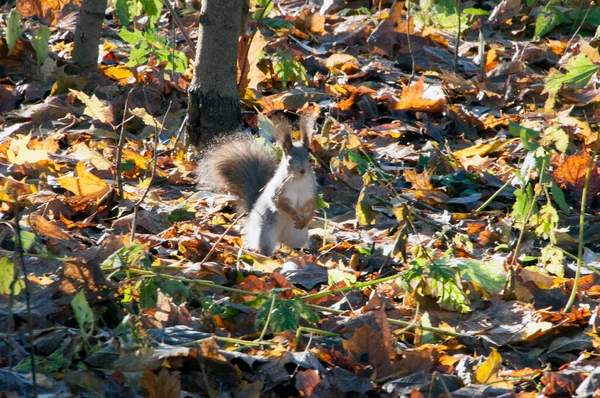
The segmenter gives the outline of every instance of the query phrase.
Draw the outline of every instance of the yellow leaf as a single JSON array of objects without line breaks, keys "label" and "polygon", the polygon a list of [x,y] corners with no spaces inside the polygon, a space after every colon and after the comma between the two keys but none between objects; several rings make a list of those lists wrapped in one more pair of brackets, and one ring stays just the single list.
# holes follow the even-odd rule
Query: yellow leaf
[{"label": "yellow leaf", "polygon": [[119,82],[124,84],[129,82],[134,76],[132,72],[129,68],[121,66],[112,66],[101,70],[103,74],[108,77]]},{"label": "yellow leaf", "polygon": [[105,123],[112,123],[113,119],[113,116],[109,108],[104,104],[94,95],[91,97],[80,91],[72,89],[69,89],[76,97],[86,105],[86,110],[85,108],[84,114],[90,116],[95,119],[99,120]]},{"label": "yellow leaf", "polygon": [[148,113],[145,109],[141,108],[133,108],[135,109],[130,109],[130,112],[134,115],[142,119],[142,120],[145,124],[161,130],[163,129],[163,127],[160,121]]},{"label": "yellow leaf", "polygon": [[93,198],[99,198],[109,191],[110,188],[108,184],[103,180],[86,170],[84,162],[79,162],[76,167],[76,177],[67,176],[59,178],[58,181],[62,187],[78,196]]},{"label": "yellow leaf", "polygon": [[489,155],[502,149],[509,144],[518,139],[516,138],[505,140],[497,140],[493,142],[486,144],[477,144],[468,148],[453,152],[454,157],[461,159],[471,157],[478,155],[482,157]]},{"label": "yellow leaf", "polygon": [[141,170],[146,170],[151,159],[147,159],[144,157],[139,153],[131,150],[125,149],[123,152],[123,158],[126,160],[132,160],[138,168],[143,169]]},{"label": "yellow leaf", "polygon": [[101,170],[107,170],[111,168],[113,164],[109,161],[103,156],[95,150],[89,148],[85,143],[82,142],[74,146],[74,152],[70,156],[75,157],[78,161],[88,161],[92,163],[96,169]]},{"label": "yellow leaf", "polygon": [[474,375],[475,384],[484,384],[489,381],[496,379],[497,374],[502,364],[502,357],[495,348],[492,348],[492,351],[488,358],[479,366]]},{"label": "yellow leaf", "polygon": [[30,150],[27,146],[31,138],[31,134],[27,136],[21,136],[14,138],[11,142],[7,152],[7,158],[10,163],[20,165],[26,162],[31,164],[48,159],[48,155],[47,150],[42,149]]}]

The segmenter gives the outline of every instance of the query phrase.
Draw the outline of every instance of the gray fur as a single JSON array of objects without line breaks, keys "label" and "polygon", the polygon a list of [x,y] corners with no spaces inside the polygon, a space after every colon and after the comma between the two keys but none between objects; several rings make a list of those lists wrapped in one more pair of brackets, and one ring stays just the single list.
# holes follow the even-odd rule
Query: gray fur
[{"label": "gray fur", "polygon": [[239,135],[229,140],[224,140],[206,150],[202,159],[198,172],[200,182],[222,192],[229,193],[237,197],[236,206],[240,212],[250,212],[260,195],[261,191],[273,176],[277,165],[274,151],[256,144],[252,138]]}]

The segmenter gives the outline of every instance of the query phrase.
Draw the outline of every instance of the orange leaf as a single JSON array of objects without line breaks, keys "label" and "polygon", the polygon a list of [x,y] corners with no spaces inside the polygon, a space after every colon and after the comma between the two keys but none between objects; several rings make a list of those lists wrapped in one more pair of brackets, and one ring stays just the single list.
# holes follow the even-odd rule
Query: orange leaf
[{"label": "orange leaf", "polygon": [[440,86],[435,86],[429,85],[425,87],[423,75],[419,81],[410,86],[404,87],[400,101],[394,105],[392,109],[396,110],[413,111],[425,111],[433,113],[437,113],[442,112],[446,103],[446,98]]},{"label": "orange leaf", "polygon": [[[588,152],[584,150],[569,156],[565,156],[562,162],[558,163],[556,170],[553,175],[554,180],[560,185],[571,191],[576,197],[581,198],[585,181],[587,170],[590,165],[591,158]],[[588,196],[593,199],[600,190],[600,175],[596,167],[592,167],[588,190]]]}]

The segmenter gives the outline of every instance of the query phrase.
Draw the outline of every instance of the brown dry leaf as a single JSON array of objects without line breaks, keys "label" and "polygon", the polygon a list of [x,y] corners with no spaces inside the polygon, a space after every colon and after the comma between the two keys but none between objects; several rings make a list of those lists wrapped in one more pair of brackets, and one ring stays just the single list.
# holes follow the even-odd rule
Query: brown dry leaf
[{"label": "brown dry leaf", "polygon": [[56,224],[46,219],[41,215],[37,213],[33,213],[27,218],[30,224],[37,234],[44,236],[46,238],[51,238],[64,241],[69,242],[76,247],[80,244],[72,238]]},{"label": "brown dry leaf", "polygon": [[419,81],[411,85],[403,88],[401,97],[399,102],[395,104],[392,109],[396,110],[411,111],[424,111],[432,113],[439,113],[443,111],[446,103],[446,98],[441,86],[428,85],[425,88],[424,77],[423,75]]},{"label": "brown dry leaf", "polygon": [[296,389],[303,395],[301,396],[311,397],[313,396],[313,392],[321,380],[318,372],[312,369],[308,369],[308,370],[300,372],[296,375],[295,379],[296,379],[295,383]]},{"label": "brown dry leaf", "polygon": [[140,385],[146,392],[145,396],[149,398],[179,398],[181,394],[181,385],[179,372],[170,372],[165,368],[163,368],[156,374],[151,370],[147,368],[144,372],[142,377],[140,380]]},{"label": "brown dry leaf", "polygon": [[81,0],[18,0],[15,11],[24,17],[34,17],[46,24],[55,24],[70,12],[76,10],[81,4]]},{"label": "brown dry leaf", "polygon": [[335,72],[341,70],[348,74],[353,73],[360,69],[359,61],[353,55],[341,53],[337,53],[332,55],[328,58],[326,62],[326,66],[330,71]]},{"label": "brown dry leaf", "polygon": [[[251,43],[249,43],[251,37],[244,37],[240,39],[238,53],[238,70],[239,92],[242,93],[248,88],[253,89],[257,89],[259,83],[260,83],[267,77],[257,66],[259,56],[264,47],[269,43],[260,32],[260,30],[257,30],[253,38]],[[242,57],[246,56],[245,55],[247,51],[247,57],[244,61]],[[251,47],[248,49],[248,43]],[[242,67],[245,69],[242,71]]]},{"label": "brown dry leaf", "polygon": [[[576,198],[581,199],[583,191],[587,169],[590,167],[591,157],[587,151],[583,150],[571,155],[563,157],[562,161],[554,163],[556,169],[552,177],[559,185],[571,191]],[[588,189],[588,197],[593,199],[600,190],[600,174],[597,168],[593,166],[591,172]]]},{"label": "brown dry leaf", "polygon": [[76,173],[76,177],[66,176],[57,179],[61,186],[78,196],[94,199],[99,199],[110,190],[110,186],[105,181],[86,170],[85,164],[83,162],[79,162],[76,167],[75,171]]},{"label": "brown dry leaf", "polygon": [[377,378],[381,378],[395,373],[398,366],[396,362],[396,350],[395,350],[390,327],[384,312],[378,311],[373,311],[352,320],[348,323],[343,331],[343,347],[359,363],[371,365],[375,369]]},{"label": "brown dry leaf", "polygon": [[318,35],[326,33],[325,28],[326,16],[319,13],[314,13],[307,9],[302,10],[294,22],[294,26],[299,30],[305,32],[309,31],[311,33]]},{"label": "brown dry leaf", "polygon": [[547,397],[571,397],[575,395],[575,391],[582,381],[587,377],[587,373],[569,373],[569,374],[561,372],[547,372],[542,376],[541,381],[544,386],[542,394]]},{"label": "brown dry leaf", "polygon": [[433,189],[433,185],[426,169],[421,173],[417,173],[416,170],[408,169],[404,169],[404,177],[407,181],[411,183],[414,189],[422,189],[426,190]]}]

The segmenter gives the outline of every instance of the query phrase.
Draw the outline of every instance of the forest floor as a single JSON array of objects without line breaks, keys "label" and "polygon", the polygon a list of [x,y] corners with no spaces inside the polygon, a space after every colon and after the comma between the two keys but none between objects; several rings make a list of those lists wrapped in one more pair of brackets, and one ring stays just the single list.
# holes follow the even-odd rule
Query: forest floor
[{"label": "forest floor", "polygon": [[[282,110],[295,127],[301,114],[319,115],[311,147],[319,188],[318,207],[307,246],[301,252],[283,248],[268,258],[244,249],[241,228],[231,197],[199,190],[195,182],[200,155],[181,134],[195,55],[180,28],[196,43],[200,13],[192,0],[178,8],[176,21],[160,0],[115,1],[104,17],[98,72],[78,75],[70,59],[79,2],[20,1],[10,15],[10,3],[0,6],[0,341],[0,389],[2,396],[163,397],[389,396],[430,397],[600,397],[600,282],[600,171],[598,161],[600,7],[586,1],[563,6],[514,1],[461,3],[458,15],[455,1],[404,3],[354,1],[252,1],[247,33],[238,51],[244,128],[268,140],[273,125],[267,116]],[[117,169],[120,135],[124,141]]]}]

